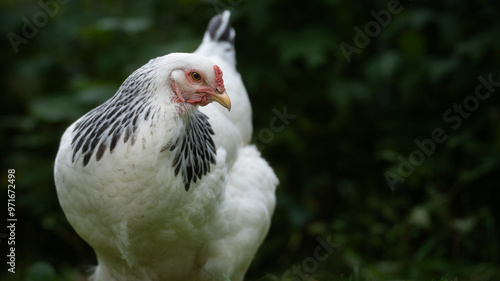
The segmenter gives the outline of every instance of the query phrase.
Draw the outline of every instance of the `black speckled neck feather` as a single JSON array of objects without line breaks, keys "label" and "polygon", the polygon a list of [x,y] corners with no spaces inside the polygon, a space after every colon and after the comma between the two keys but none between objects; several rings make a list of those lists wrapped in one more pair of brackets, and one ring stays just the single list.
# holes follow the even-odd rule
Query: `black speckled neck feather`
[{"label": "black speckled neck feather", "polygon": [[181,172],[185,189],[187,192],[192,182],[196,183],[198,179],[200,179],[210,171],[210,164],[215,164],[216,148],[212,136],[214,132],[210,124],[206,115],[195,109],[185,122],[184,132],[167,148],[175,154],[173,165],[175,177]]}]

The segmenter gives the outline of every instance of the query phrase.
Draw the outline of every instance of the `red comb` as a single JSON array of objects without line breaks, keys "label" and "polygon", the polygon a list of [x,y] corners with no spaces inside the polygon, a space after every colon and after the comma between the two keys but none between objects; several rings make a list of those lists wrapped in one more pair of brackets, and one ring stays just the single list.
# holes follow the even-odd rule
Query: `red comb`
[{"label": "red comb", "polygon": [[218,90],[222,93],[223,92],[225,92],[225,88],[223,78],[223,74],[221,69],[216,65],[214,65],[215,81],[217,89]]}]

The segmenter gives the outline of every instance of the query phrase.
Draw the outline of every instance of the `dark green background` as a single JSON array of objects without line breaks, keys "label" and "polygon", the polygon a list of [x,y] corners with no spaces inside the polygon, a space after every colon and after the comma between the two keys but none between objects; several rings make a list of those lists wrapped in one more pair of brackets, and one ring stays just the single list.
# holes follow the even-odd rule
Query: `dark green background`
[{"label": "dark green background", "polygon": [[[474,98],[480,77],[500,82],[500,1],[401,1],[396,12],[382,26],[375,22],[371,11],[385,17],[388,1],[288,1],[278,0],[158,1],[93,1],[65,0],[50,17],[36,1],[4,0],[0,3],[1,81],[1,148],[2,198],[7,194],[7,169],[16,169],[16,275],[9,274],[5,263],[7,251],[2,249],[1,280],[73,280],[95,261],[93,251],[71,230],[59,206],[54,187],[52,171],[59,140],[66,127],[89,110],[111,97],[124,79],[151,58],[175,51],[194,51],[200,42],[208,20],[219,11],[230,8],[235,29],[238,66],[253,104],[254,139],[280,178],[277,207],[270,232],[247,274],[247,280],[286,280],[282,274],[295,267],[319,280],[500,280],[499,182],[500,178],[500,85],[480,89],[483,99]],[[22,36],[24,21],[44,23],[43,12],[48,20],[35,30],[25,29],[32,38],[17,46],[17,54],[9,39],[15,34]],[[338,244],[337,250],[322,261],[314,261],[318,238]],[[278,129],[269,123],[283,109],[296,116]],[[340,47],[342,42],[358,49],[347,60]],[[363,39],[355,27],[364,32],[368,23],[372,36]],[[384,175],[400,181],[391,189]],[[439,143],[428,140],[437,128]],[[426,142],[427,155],[414,141]],[[290,274],[290,280],[306,280],[305,276]],[[7,240],[3,237],[0,244],[5,248]]]}]

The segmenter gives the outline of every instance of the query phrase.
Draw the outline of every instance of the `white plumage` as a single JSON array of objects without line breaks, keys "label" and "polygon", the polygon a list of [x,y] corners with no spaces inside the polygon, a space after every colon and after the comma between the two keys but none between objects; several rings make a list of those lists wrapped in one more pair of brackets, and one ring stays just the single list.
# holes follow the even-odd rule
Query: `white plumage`
[{"label": "white plumage", "polygon": [[[55,164],[55,182],[60,203],[69,221],[79,235],[92,246],[97,255],[98,265],[92,279],[98,281],[142,280],[147,281],[200,280],[242,280],[255,253],[268,231],[275,204],[275,191],[278,181],[273,171],[254,146],[249,144],[252,132],[251,108],[247,93],[235,66],[234,31],[229,24],[229,11],[212,18],[202,43],[195,54],[175,53],[154,59],[130,75],[110,100],[86,114],[70,126],[63,135]],[[212,100],[221,104],[211,104]]]}]

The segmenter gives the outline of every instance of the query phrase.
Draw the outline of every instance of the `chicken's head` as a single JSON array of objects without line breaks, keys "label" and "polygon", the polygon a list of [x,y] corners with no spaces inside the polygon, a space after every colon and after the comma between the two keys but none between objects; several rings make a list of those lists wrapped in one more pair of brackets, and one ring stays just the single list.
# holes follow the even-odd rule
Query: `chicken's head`
[{"label": "chicken's head", "polygon": [[205,57],[190,54],[184,57],[182,63],[171,72],[171,88],[174,94],[173,101],[180,103],[184,103],[203,106],[215,101],[230,110],[231,106],[230,100],[225,90],[223,79],[223,74],[220,68]]}]

